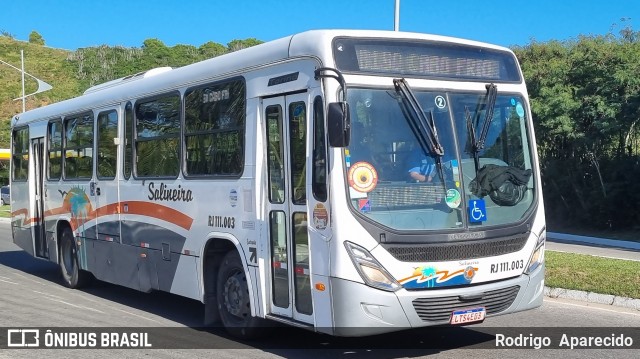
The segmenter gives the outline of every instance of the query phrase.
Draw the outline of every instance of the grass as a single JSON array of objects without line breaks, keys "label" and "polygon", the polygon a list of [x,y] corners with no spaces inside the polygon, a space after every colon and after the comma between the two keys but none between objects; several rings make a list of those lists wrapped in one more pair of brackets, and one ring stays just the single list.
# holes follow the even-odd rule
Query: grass
[{"label": "grass", "polygon": [[640,262],[627,260],[604,258],[580,254],[546,251],[545,253],[546,269],[545,284],[550,287],[570,289],[634,298],[640,298]]},{"label": "grass", "polygon": [[8,205],[3,205],[5,206],[0,206],[0,218],[9,218],[11,217],[10,206]]}]

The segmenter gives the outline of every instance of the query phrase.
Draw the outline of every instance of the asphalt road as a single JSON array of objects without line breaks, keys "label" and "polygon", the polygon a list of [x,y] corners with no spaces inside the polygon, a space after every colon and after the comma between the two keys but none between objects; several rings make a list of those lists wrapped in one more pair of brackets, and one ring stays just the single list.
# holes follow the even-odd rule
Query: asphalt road
[{"label": "asphalt road", "polygon": [[[640,344],[640,312],[628,309],[562,300],[546,299],[541,309],[486,319],[484,324],[460,328],[419,329],[366,338],[334,338],[297,329],[275,329],[276,335],[257,342],[240,342],[228,337],[223,330],[215,328],[207,331],[192,329],[200,326],[204,308],[199,302],[165,293],[143,293],[101,282],[95,282],[91,287],[81,290],[70,290],[60,284],[57,265],[33,258],[15,246],[11,241],[9,223],[0,222],[0,328],[42,327],[154,327],[181,328],[180,338],[164,338],[183,342],[206,341],[211,346],[223,349],[113,349],[35,350],[30,349],[0,350],[0,358],[31,358],[35,357],[60,358],[197,358],[201,357],[234,358],[240,357],[263,358],[283,357],[287,358],[310,357],[319,358],[348,357],[416,358],[431,355],[442,358],[472,357],[477,358],[511,357],[520,358],[560,357],[564,358],[636,358],[640,356],[640,350],[583,349],[579,350],[559,349],[477,349],[477,347],[492,348],[495,344],[494,334],[504,331],[505,335],[555,335],[566,332],[571,336],[577,331],[563,327],[587,328],[581,333],[599,333],[598,327],[616,327],[616,334],[631,332]],[[451,349],[428,349],[434,347],[454,347]]]},{"label": "asphalt road", "polygon": [[545,245],[547,250],[584,254],[609,258],[623,259],[627,260],[640,261],[640,251],[630,249],[605,247],[593,244],[580,244],[549,240]]}]

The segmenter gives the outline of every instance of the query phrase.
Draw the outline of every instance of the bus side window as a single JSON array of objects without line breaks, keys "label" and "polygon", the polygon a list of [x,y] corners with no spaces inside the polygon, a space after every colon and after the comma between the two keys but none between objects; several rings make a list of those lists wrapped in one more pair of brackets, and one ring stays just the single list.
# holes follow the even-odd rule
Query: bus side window
[{"label": "bus side window", "polygon": [[314,132],[313,153],[312,157],[313,161],[312,174],[312,187],[314,198],[319,201],[323,202],[327,200],[327,187],[326,183],[327,173],[326,167],[327,163],[326,159],[327,155],[324,124],[323,103],[321,96],[317,96],[314,101]]},{"label": "bus side window", "polygon": [[292,199],[294,204],[306,204],[306,125],[306,104],[303,102],[294,102],[289,105],[290,141],[291,175],[291,179]]}]

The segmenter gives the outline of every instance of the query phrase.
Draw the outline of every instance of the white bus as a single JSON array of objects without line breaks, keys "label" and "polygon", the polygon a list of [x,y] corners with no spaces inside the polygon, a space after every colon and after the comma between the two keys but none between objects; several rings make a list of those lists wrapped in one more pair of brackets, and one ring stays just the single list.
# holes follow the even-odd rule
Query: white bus
[{"label": "white bus", "polygon": [[220,321],[232,334],[249,337],[273,320],[333,335],[359,336],[433,325],[475,323],[488,317],[539,307],[543,298],[545,223],[539,169],[527,90],[516,58],[510,49],[472,41],[404,32],[320,30],[301,33],[180,68],[161,68],[92,87],[81,96],[23,113],[12,118],[12,227],[14,243],[33,255],[59,264],[65,286],[81,287],[90,277],[147,292],[158,289],[204,302],[206,324]]}]

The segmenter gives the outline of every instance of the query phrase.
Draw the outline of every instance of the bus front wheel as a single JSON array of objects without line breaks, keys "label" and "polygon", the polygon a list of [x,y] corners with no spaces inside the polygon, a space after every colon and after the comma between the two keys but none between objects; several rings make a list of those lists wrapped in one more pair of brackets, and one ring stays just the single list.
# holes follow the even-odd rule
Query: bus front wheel
[{"label": "bus front wheel", "polygon": [[225,254],[218,273],[216,293],[220,317],[225,328],[231,335],[241,338],[246,339],[256,338],[264,333],[264,320],[251,316],[250,298],[247,281],[248,280],[241,260],[237,252],[233,250]]},{"label": "bus front wheel", "polygon": [[60,252],[59,265],[60,267],[64,285],[70,288],[80,288],[88,283],[90,274],[87,272],[80,269],[78,265],[78,257],[74,237],[70,228],[65,228],[62,233],[60,240]]}]

